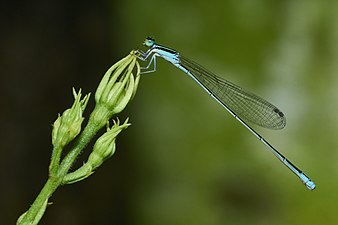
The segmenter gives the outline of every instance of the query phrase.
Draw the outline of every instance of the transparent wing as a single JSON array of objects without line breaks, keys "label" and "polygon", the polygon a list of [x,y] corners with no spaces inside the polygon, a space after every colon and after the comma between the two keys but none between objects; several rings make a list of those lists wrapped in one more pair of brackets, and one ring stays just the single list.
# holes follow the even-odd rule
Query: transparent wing
[{"label": "transparent wing", "polygon": [[235,114],[241,118],[249,121],[263,127],[271,129],[281,129],[285,127],[286,123],[286,119],[284,115],[277,107],[260,97],[252,93],[247,91],[236,85],[213,74],[198,64],[182,56],[180,58],[180,64],[188,69],[196,78],[206,88],[214,95],[226,106],[232,110]]}]

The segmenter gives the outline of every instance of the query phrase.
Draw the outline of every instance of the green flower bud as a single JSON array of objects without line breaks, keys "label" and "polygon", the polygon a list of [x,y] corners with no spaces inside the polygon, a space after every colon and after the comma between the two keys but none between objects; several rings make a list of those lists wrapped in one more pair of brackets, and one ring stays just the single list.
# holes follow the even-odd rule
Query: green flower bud
[{"label": "green flower bud", "polygon": [[[100,124],[105,123],[110,119],[112,115],[116,114],[122,111],[135,94],[139,82],[140,68],[133,51],[129,55],[118,62],[108,69],[101,81],[95,94],[95,98],[97,105],[92,115],[95,121],[100,121]],[[134,78],[133,71],[136,65],[136,75]]]},{"label": "green flower bud", "polygon": [[81,88],[77,94],[73,88],[73,94],[75,100],[73,106],[69,109],[65,110],[61,117],[60,114],[55,122],[54,121],[52,132],[52,141],[54,148],[62,148],[68,144],[71,141],[80,133],[81,129],[81,125],[84,119],[82,115],[85,108],[89,99],[90,95],[86,95],[81,101]]},{"label": "green flower bud", "polygon": [[102,135],[96,142],[93,148],[93,150],[88,159],[87,164],[91,165],[91,168],[94,170],[102,164],[102,163],[113,155],[116,147],[115,142],[117,135],[123,130],[129,126],[128,119],[121,125],[119,125],[119,121],[118,119],[116,123],[114,120],[114,124],[110,129],[107,125],[107,132]]}]

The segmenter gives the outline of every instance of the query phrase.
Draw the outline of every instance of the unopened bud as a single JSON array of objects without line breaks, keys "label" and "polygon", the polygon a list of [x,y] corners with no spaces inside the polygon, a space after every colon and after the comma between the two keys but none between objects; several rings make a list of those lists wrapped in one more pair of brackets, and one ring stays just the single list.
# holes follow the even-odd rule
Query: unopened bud
[{"label": "unopened bud", "polygon": [[54,147],[62,148],[75,138],[79,134],[81,130],[81,125],[84,119],[82,116],[84,110],[87,104],[90,94],[85,96],[81,101],[81,90],[77,94],[73,88],[73,93],[75,100],[73,106],[69,109],[65,110],[61,116],[59,115],[56,121],[54,122],[52,132],[52,142]]},{"label": "unopened bud", "polygon": [[115,122],[114,120],[114,124],[111,128],[107,127],[107,132],[102,135],[96,142],[94,146],[93,150],[88,159],[87,163],[90,164],[93,170],[102,164],[105,160],[109,158],[114,154],[116,146],[115,145],[115,141],[118,134],[129,126],[128,119],[121,125],[119,125],[119,121]]},{"label": "unopened bud", "polygon": [[[140,67],[133,52],[132,51],[129,55],[113,65],[105,74],[101,81],[95,94],[96,106],[95,110],[91,116],[91,118],[98,122],[96,123],[104,124],[110,119],[112,115],[116,114],[122,111],[130,101],[135,94],[136,90],[138,86],[140,74]],[[134,76],[133,72],[136,68],[136,75]]]}]

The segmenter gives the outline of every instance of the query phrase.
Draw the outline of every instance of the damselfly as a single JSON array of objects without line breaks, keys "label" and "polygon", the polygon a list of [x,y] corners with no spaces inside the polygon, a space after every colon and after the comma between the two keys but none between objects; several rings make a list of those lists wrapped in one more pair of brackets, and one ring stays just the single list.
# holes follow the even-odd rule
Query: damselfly
[{"label": "damselfly", "polygon": [[171,63],[188,75],[194,80],[212,97],[245,127],[265,145],[267,146],[269,150],[303,182],[309,190],[314,190],[316,186],[314,182],[292,163],[243,120],[244,119],[260,126],[272,129],[281,129],[285,126],[286,122],[285,116],[277,107],[260,97],[252,93],[247,91],[236,85],[213,74],[197,63],[180,55],[176,50],[157,44],[153,38],[149,37],[144,41],[144,45],[149,48],[146,52],[139,50],[136,52],[136,56],[143,61],[149,62],[147,66],[142,69],[141,73],[148,73],[156,71],[156,57],[160,57]]}]

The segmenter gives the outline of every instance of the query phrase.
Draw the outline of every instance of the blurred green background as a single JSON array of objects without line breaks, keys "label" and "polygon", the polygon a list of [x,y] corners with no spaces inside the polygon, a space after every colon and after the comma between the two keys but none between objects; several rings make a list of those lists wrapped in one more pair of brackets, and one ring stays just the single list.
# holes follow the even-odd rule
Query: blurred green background
[{"label": "blurred green background", "polygon": [[[14,224],[18,216],[29,207],[47,179],[51,148],[51,126],[57,115],[72,104],[71,87],[82,88],[85,93],[94,91],[106,69],[133,49],[140,48],[145,36],[152,35],[160,43],[178,50],[186,56],[198,62],[210,70],[276,104],[287,116],[287,127],[279,132],[252,126],[293,162],[306,172],[317,183],[317,189],[311,192],[254,137],[186,75],[168,63],[159,59],[156,73],[143,76],[135,99],[119,117],[122,121],[129,116],[132,126],[119,136],[115,156],[98,169],[94,175],[82,182],[59,188],[51,199],[53,205],[48,208],[40,224],[83,225],[87,224],[170,225],[283,224],[337,224],[338,148],[338,103],[338,2],[317,0],[300,1],[242,0],[204,1],[198,0],[88,1],[8,1],[2,1],[0,9],[1,37],[0,65],[1,71],[0,95],[1,107],[0,113],[1,133],[0,151],[1,199],[0,208],[1,224]],[[85,152],[79,159],[79,166],[86,158]],[[94,106],[92,97],[88,111]]]}]

